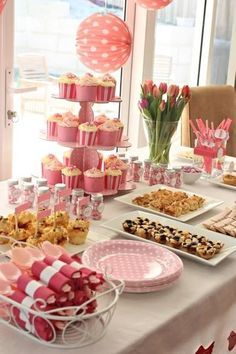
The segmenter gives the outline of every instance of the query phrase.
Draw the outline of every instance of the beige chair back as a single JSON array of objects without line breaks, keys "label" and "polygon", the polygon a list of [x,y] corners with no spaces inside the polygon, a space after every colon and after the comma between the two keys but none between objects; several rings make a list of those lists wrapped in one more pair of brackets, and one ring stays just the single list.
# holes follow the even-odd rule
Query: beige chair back
[{"label": "beige chair back", "polygon": [[213,86],[197,87],[191,88],[192,96],[190,102],[185,108],[182,115],[182,126],[181,143],[185,146],[194,146],[195,135],[189,125],[189,119],[196,120],[194,119],[201,118],[204,120],[208,119],[208,122],[214,122],[214,126],[217,127],[222,120],[226,118],[231,118],[233,121],[230,130],[230,137],[227,146],[227,154],[231,156],[236,156],[236,90],[231,86],[223,85],[225,86]]}]

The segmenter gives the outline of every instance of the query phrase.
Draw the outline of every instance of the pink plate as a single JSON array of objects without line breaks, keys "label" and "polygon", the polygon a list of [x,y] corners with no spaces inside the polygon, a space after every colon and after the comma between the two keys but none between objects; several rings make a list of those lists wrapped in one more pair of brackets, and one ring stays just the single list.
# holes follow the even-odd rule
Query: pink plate
[{"label": "pink plate", "polygon": [[162,285],[176,279],[181,274],[183,267],[182,261],[174,253],[159,246],[143,243],[138,241],[122,240],[111,240],[107,241],[101,241],[89,247],[84,253],[81,260],[88,266],[93,267],[110,275],[115,279],[120,279],[124,280],[127,287],[153,286]]},{"label": "pink plate", "polygon": [[137,287],[125,287],[124,292],[131,293],[147,293],[159,291],[166,289],[173,285],[175,283],[177,279],[168,283],[162,284],[164,285],[151,286],[147,287],[143,286]]}]

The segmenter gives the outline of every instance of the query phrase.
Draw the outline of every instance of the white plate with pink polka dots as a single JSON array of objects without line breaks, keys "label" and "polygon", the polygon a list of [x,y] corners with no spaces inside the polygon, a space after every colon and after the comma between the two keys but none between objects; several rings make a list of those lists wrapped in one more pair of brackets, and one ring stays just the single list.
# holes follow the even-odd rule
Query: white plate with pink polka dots
[{"label": "white plate with pink polka dots", "polygon": [[82,257],[83,264],[96,269],[115,279],[120,279],[125,281],[126,289],[129,292],[146,292],[160,290],[178,279],[183,271],[183,264],[180,258],[172,252],[162,247],[137,241],[123,240],[105,240],[97,243],[89,247],[84,253]]}]

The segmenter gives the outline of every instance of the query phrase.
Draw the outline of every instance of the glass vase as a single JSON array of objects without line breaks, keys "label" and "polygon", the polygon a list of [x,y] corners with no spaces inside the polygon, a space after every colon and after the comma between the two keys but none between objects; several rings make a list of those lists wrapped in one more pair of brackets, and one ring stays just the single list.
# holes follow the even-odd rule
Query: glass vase
[{"label": "glass vase", "polygon": [[154,121],[150,119],[144,118],[144,122],[146,135],[148,141],[149,149],[149,159],[151,159],[153,163],[169,164],[169,154],[171,146],[171,140],[176,130],[178,125],[178,121],[165,121],[165,119],[160,121],[156,120]]}]

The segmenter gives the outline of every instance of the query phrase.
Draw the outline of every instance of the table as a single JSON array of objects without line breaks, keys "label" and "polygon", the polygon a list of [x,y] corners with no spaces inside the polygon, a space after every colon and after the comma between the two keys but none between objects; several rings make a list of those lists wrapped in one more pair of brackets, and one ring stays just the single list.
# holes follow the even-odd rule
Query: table
[{"label": "table", "polygon": [[[228,343],[227,339],[232,331],[236,331],[236,305],[235,301],[236,287],[236,254],[233,254],[216,267],[208,267],[183,258],[184,272],[177,284],[170,288],[159,292],[146,294],[122,294],[113,318],[104,337],[98,342],[86,348],[70,350],[71,353],[96,354],[195,354],[201,344],[207,349],[214,340],[215,342],[213,354],[219,354],[236,353],[236,344],[232,351],[228,351]],[[45,348],[1,325],[0,354],[24,354],[35,353],[56,354],[60,350]],[[212,185],[204,181],[200,180],[191,186],[184,185],[184,189],[224,200],[225,204],[190,221],[193,226],[223,210],[226,205],[231,206],[235,200],[236,196],[233,191]],[[135,209],[108,198],[105,209],[103,221]],[[4,182],[0,182],[0,189],[1,202],[0,209],[0,214],[7,210],[7,204],[2,202],[6,197]],[[114,236],[111,232],[99,227],[100,222],[96,221],[93,228],[103,234]],[[139,187],[144,186],[139,183]]]}]

